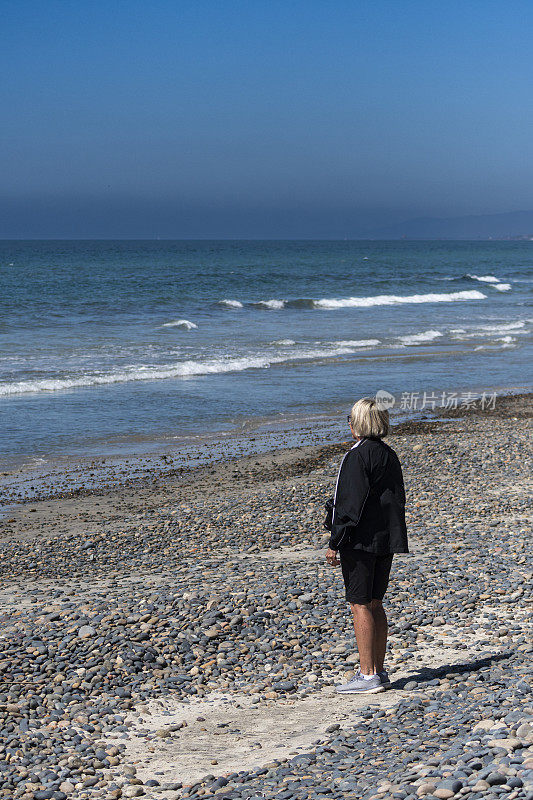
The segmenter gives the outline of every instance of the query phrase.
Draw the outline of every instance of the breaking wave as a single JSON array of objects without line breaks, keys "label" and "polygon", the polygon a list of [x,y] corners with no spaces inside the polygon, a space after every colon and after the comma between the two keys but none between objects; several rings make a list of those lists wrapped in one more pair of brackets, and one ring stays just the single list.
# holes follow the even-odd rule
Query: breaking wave
[{"label": "breaking wave", "polygon": [[511,285],[508,283],[504,283],[500,281],[500,279],[495,276],[491,275],[486,275],[480,276],[473,274],[467,273],[465,277],[485,283],[489,284],[493,288],[500,291],[507,291],[511,289]]},{"label": "breaking wave", "polygon": [[502,342],[506,344],[510,344],[516,341],[516,338],[510,335],[500,337],[495,340],[498,341]]},{"label": "breaking wave", "polygon": [[500,282],[499,278],[491,275],[479,276],[472,274],[466,273],[466,277],[482,282],[491,283],[498,283]]},{"label": "breaking wave", "polygon": [[511,289],[511,284],[507,283],[498,283],[496,284],[492,284],[494,289],[501,291],[507,291]]},{"label": "breaking wave", "polygon": [[137,381],[156,381],[175,378],[181,378],[265,368],[291,361],[320,359],[352,354],[357,350],[356,345],[338,344],[338,346],[296,350],[290,354],[279,354],[236,357],[223,357],[196,361],[192,360],[157,366],[148,366],[138,365],[107,373],[88,373],[82,376],[58,378],[46,378],[7,383],[0,383],[0,396],[19,394],[62,391],[79,388]]},{"label": "breaking wave", "polygon": [[437,338],[444,336],[440,331],[436,330],[430,330],[422,332],[398,337],[398,338],[404,345],[415,345],[420,343],[432,341]]},{"label": "breaking wave", "polygon": [[[467,290],[449,293],[435,293],[404,295],[379,295],[367,297],[325,298],[316,300],[308,298],[300,298],[288,300],[275,299],[254,301],[246,304],[252,307],[276,310],[287,308],[303,308],[329,310],[344,308],[368,307],[416,303],[426,303],[464,301],[484,299],[488,296],[477,290]],[[241,302],[233,300],[221,300],[218,304],[233,307],[244,307]]]},{"label": "breaking wave", "polygon": [[242,308],[244,304],[239,301],[231,299],[224,299],[217,302],[219,303],[217,304],[231,308]]},{"label": "breaking wave", "polygon": [[168,328],[177,327],[182,328],[187,330],[196,329],[198,326],[194,323],[188,320],[182,319],[180,320],[172,321],[164,323],[160,326],[163,328]]},{"label": "breaking wave", "polygon": [[[504,338],[497,339],[491,344],[479,345],[474,347],[474,351],[487,350],[493,350],[504,349],[514,347],[515,340],[514,337],[502,337]],[[496,342],[501,342],[501,344],[496,344]]]},{"label": "breaking wave", "polygon": [[444,302],[463,301],[485,299],[486,295],[477,290],[462,291],[449,293],[436,293],[405,295],[381,295],[370,297],[355,297],[336,299],[329,299],[325,298],[315,302],[317,308],[332,309],[351,307],[368,307],[384,305],[393,305],[407,303],[425,303]]},{"label": "breaking wave", "polygon": [[523,321],[518,321],[514,322],[491,325],[482,325],[475,329],[468,331],[464,329],[452,329],[450,332],[454,339],[464,340],[466,339],[483,337],[493,335],[505,335],[512,333],[515,335],[529,333],[525,327],[526,323]]},{"label": "breaking wave", "polygon": [[525,327],[525,321],[515,321],[517,322],[499,324],[495,325],[486,325],[480,326],[481,330],[490,332],[499,333],[504,333],[508,331],[517,331]]},{"label": "breaking wave", "polygon": [[267,301],[258,301],[250,304],[253,306],[261,307],[271,309],[277,309],[275,310],[281,309],[285,307],[285,301],[272,299]]},{"label": "breaking wave", "polygon": [[376,339],[368,339],[364,340],[341,340],[333,342],[333,344],[349,347],[364,347],[375,346],[380,344],[380,340]]}]

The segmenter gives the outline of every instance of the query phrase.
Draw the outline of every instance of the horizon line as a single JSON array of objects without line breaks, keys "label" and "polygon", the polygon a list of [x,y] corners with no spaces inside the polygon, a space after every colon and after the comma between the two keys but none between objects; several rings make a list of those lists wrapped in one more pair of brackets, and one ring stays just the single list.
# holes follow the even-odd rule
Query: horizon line
[{"label": "horizon line", "polygon": [[295,242],[299,241],[320,242],[326,241],[337,242],[414,242],[418,241],[439,242],[486,242],[497,241],[501,242],[510,241],[514,242],[521,241],[526,242],[533,241],[533,234],[530,239],[528,234],[517,234],[503,237],[498,236],[458,237],[366,237],[275,237],[271,236],[263,237],[230,237],[224,236],[220,237],[140,237],[118,236],[96,237],[4,237],[0,236],[0,242],[36,242],[40,241],[53,242],[79,241],[90,242],[136,241],[145,242],[221,241],[242,241],[255,242],[259,241],[286,242]]}]

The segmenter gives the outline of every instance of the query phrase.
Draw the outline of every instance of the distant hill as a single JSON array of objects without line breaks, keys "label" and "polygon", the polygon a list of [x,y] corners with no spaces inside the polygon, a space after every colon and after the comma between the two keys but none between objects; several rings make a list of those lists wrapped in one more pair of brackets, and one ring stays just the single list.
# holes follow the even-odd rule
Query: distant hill
[{"label": "distant hill", "polygon": [[401,238],[414,239],[500,239],[533,238],[533,211],[520,211],[506,213],[444,218],[435,218],[429,217],[412,219],[405,222],[369,231],[369,238],[388,239],[397,239]]}]

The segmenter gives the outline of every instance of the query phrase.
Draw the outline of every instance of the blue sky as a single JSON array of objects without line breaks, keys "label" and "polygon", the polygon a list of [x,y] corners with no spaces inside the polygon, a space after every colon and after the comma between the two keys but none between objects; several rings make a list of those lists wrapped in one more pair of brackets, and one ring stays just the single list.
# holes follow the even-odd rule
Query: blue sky
[{"label": "blue sky", "polygon": [[533,7],[530,2],[385,1],[359,2],[166,1],[2,2],[1,81],[0,236],[316,236],[356,235],[365,228],[415,216],[489,213],[533,208],[533,58],[531,54]]}]

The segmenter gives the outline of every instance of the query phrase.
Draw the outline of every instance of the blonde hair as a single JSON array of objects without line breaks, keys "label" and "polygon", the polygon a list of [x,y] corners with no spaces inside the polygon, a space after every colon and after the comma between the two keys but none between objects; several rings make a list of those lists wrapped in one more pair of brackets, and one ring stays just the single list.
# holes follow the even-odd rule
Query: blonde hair
[{"label": "blonde hair", "polygon": [[375,399],[366,397],[359,400],[353,405],[350,415],[350,424],[356,436],[363,437],[376,437],[381,438],[387,436],[389,432],[389,412],[385,409],[380,409]]}]

